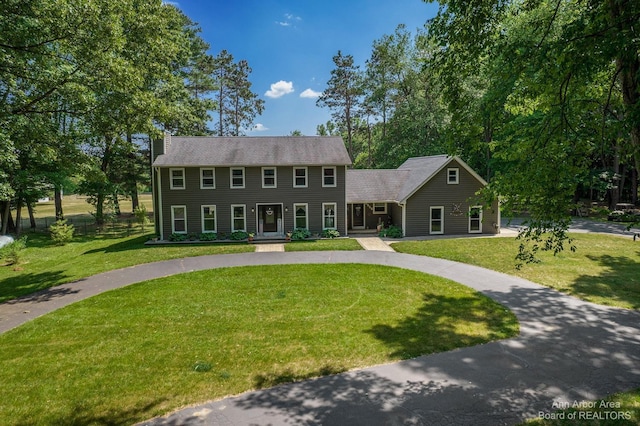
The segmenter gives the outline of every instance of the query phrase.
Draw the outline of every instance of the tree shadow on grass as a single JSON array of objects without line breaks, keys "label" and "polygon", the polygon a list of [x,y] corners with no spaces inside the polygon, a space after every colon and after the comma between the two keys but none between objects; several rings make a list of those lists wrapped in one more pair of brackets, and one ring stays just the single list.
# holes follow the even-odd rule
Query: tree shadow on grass
[{"label": "tree shadow on grass", "polygon": [[6,278],[0,281],[0,304],[27,295],[34,300],[39,300],[44,301],[56,297],[62,296],[64,291],[60,289],[51,289],[49,288],[69,281],[69,276],[63,271],[51,271],[40,273],[31,273],[21,274],[17,276]]},{"label": "tree shadow on grass", "polygon": [[82,254],[105,253],[110,253],[128,251],[135,250],[139,250],[144,247],[144,243],[148,240],[149,235],[141,235],[141,236],[123,241],[119,241],[113,244],[107,246],[86,251]]},{"label": "tree shadow on grass", "polygon": [[[426,354],[446,351],[461,347],[471,346],[489,341],[516,336],[518,332],[518,323],[514,315],[488,299],[475,297],[457,297],[437,296],[426,294],[423,297],[423,305],[415,315],[406,318],[396,325],[379,324],[366,331],[385,344],[393,351],[389,355],[395,359],[407,359]],[[488,331],[479,334],[462,332],[459,326],[461,320],[476,327],[482,326]]]},{"label": "tree shadow on grass", "polygon": [[48,424],[55,425],[81,426],[88,425],[111,426],[133,424],[140,421],[140,419],[148,416],[157,407],[167,400],[165,398],[161,398],[147,403],[141,403],[135,407],[127,409],[116,410],[112,410],[104,414],[98,414],[93,412],[93,408],[77,403],[70,409],[68,414],[64,415],[53,416],[48,419]]},{"label": "tree shadow on grass", "polygon": [[587,258],[594,262],[596,262],[605,269],[600,275],[581,275],[574,282],[569,285],[575,295],[596,303],[604,303],[604,299],[611,298],[619,301],[632,309],[640,309],[640,262],[626,256],[616,256],[606,255],[598,256],[588,255]]},{"label": "tree shadow on grass", "polygon": [[333,366],[329,365],[325,365],[317,370],[303,374],[293,372],[291,369],[287,369],[277,372],[272,372],[264,374],[259,374],[254,377],[254,385],[256,389],[263,389],[286,383],[298,382],[303,380],[307,380],[313,378],[333,375],[341,373],[346,371],[346,368]]}]

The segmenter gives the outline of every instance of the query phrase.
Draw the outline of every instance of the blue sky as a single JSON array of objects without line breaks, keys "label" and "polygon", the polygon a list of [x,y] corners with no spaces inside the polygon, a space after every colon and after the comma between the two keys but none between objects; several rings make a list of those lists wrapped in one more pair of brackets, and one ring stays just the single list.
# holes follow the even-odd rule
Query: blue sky
[{"label": "blue sky", "polygon": [[214,56],[224,49],[231,53],[236,61],[246,59],[253,71],[250,77],[253,92],[265,100],[265,112],[254,121],[258,128],[246,132],[252,136],[282,136],[299,129],[304,135],[314,135],[318,124],[326,123],[330,118],[329,110],[315,106],[317,96],[325,89],[334,65],[332,59],[339,50],[354,57],[355,62],[363,69],[365,62],[370,56],[374,40],[394,32],[398,24],[404,24],[413,32],[437,13],[437,4],[429,4],[418,0],[185,0],[171,1],[202,28],[201,36],[211,45],[210,52]]}]

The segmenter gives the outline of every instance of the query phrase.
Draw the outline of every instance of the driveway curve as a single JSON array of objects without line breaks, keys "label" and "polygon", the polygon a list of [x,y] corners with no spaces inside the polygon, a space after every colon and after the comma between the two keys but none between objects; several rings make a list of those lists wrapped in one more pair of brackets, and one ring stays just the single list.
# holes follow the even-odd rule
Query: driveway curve
[{"label": "driveway curve", "polygon": [[482,268],[441,259],[382,251],[329,252],[273,252],[205,256],[152,263],[108,272],[47,290],[0,305],[0,332],[6,331],[34,318],[66,305],[112,289],[151,279],[192,271],[224,267],[259,265],[324,263],[358,263],[394,266],[445,277],[478,290],[512,310],[520,322],[520,335],[514,338],[311,380],[279,386],[193,406],[143,423],[147,425],[289,425],[293,424],[352,425],[436,424],[441,425],[510,425],[541,414],[551,414],[559,404],[586,402],[616,392],[640,387],[640,313],[588,303],[522,279]]}]

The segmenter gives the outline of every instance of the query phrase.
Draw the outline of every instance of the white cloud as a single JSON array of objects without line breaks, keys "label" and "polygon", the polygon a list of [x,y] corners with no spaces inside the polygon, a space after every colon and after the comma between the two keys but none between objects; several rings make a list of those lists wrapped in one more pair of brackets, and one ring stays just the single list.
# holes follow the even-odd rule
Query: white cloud
[{"label": "white cloud", "polygon": [[261,123],[257,123],[252,130],[253,131],[258,131],[258,132],[270,130],[262,124]]},{"label": "white cloud", "polygon": [[270,85],[270,90],[264,93],[266,97],[273,98],[279,98],[294,91],[292,82],[288,82],[281,80],[277,82]]},{"label": "white cloud", "polygon": [[309,88],[305,90],[300,94],[301,99],[302,98],[318,98],[322,94],[321,92],[317,92]]},{"label": "white cloud", "polygon": [[286,27],[292,26],[293,23],[298,22],[302,20],[303,19],[299,17],[289,13],[287,13],[283,15],[285,19],[282,21],[276,21],[276,24]]}]

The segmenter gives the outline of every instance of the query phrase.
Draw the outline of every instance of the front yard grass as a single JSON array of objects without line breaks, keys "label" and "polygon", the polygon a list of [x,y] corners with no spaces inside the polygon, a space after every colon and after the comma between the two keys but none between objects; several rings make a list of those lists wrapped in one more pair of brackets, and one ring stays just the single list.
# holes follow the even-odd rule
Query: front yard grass
[{"label": "front yard grass", "polygon": [[194,245],[186,244],[145,246],[144,244],[153,234],[147,234],[127,237],[120,234],[100,234],[74,238],[72,242],[64,246],[56,246],[50,240],[48,234],[40,233],[29,233],[27,237],[27,247],[21,255],[21,262],[17,265],[0,267],[0,303],[47,288],[73,281],[110,270],[156,261],[203,255],[250,252],[254,251],[254,247],[245,243],[228,244]]},{"label": "front yard grass", "polygon": [[230,268],[189,273],[136,284],[80,301],[0,335],[0,379],[4,393],[0,406],[0,424],[132,424],[187,405],[253,389],[418,356],[515,336],[519,328],[515,316],[502,306],[471,289],[445,279],[403,269],[369,265],[343,264],[335,265],[290,265]]},{"label": "front yard grass", "polygon": [[519,271],[515,267],[515,257],[517,253],[519,242],[513,238],[473,238],[399,242],[392,245],[395,251],[447,259],[480,266],[523,278],[594,303],[640,310],[640,244],[631,239],[611,235],[575,233],[571,235],[575,240],[577,251],[573,252],[567,249],[555,256],[551,253],[540,253],[540,263],[524,265]]},{"label": "front yard grass", "polygon": [[322,251],[333,250],[337,251],[350,250],[362,250],[362,248],[356,240],[351,238],[338,238],[336,239],[303,240],[296,241],[292,241],[289,243],[285,244],[285,251]]}]

